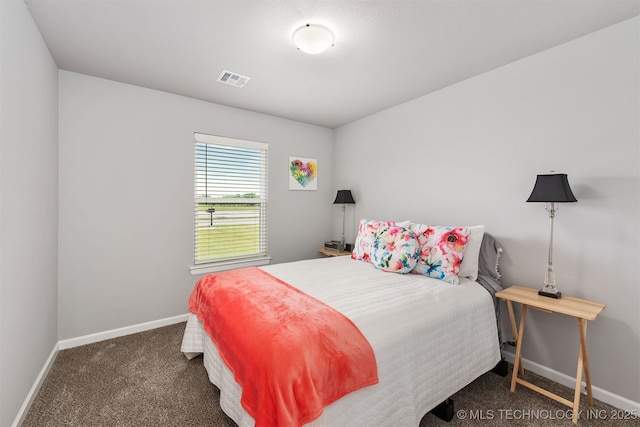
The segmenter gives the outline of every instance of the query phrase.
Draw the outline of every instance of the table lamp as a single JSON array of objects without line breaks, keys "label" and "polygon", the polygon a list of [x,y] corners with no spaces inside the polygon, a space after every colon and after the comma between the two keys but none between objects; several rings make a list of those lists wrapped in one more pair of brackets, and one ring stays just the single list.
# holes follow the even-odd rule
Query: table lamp
[{"label": "table lamp", "polygon": [[355,204],[355,201],[350,190],[338,190],[336,197],[333,204],[342,204],[343,218],[342,231],[342,235],[340,245],[340,250],[344,250],[345,246],[345,212],[346,204]]},{"label": "table lamp", "polygon": [[570,188],[566,174],[545,174],[538,175],[532,192],[526,202],[544,202],[550,219],[550,228],[547,269],[545,275],[544,288],[537,293],[542,296],[554,298],[561,298],[561,292],[555,287],[555,275],[553,269],[553,262],[552,258],[553,248],[553,225],[555,213],[557,209],[554,203],[578,202]]}]

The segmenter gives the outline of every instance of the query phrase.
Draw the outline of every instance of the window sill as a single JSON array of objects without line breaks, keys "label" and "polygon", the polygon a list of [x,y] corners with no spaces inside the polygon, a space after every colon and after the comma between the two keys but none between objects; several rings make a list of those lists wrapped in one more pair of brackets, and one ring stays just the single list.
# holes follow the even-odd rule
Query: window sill
[{"label": "window sill", "polygon": [[190,268],[191,275],[198,275],[222,271],[255,266],[269,265],[271,257],[265,256],[261,257],[238,260],[233,260],[221,262],[193,265]]}]

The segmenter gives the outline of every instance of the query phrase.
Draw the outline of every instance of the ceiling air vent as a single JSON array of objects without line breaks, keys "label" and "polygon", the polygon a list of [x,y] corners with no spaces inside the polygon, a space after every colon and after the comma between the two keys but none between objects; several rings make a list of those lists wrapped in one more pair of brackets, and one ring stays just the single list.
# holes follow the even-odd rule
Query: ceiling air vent
[{"label": "ceiling air vent", "polygon": [[234,73],[230,71],[224,70],[220,75],[217,80],[218,82],[240,88],[244,87],[246,83],[250,80],[250,77],[244,76]]}]

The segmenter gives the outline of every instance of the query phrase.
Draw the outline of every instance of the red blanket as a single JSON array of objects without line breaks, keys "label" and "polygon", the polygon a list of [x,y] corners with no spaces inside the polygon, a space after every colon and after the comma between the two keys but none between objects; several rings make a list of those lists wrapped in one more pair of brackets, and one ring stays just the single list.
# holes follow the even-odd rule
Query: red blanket
[{"label": "red blanket", "polygon": [[242,390],[241,405],[256,421],[256,427],[271,426],[300,426],[319,417],[325,406],[353,391],[378,382],[376,361],[371,346],[356,326],[345,316],[318,300],[257,268],[253,267],[208,275],[198,281],[189,299],[189,308],[201,321]]}]

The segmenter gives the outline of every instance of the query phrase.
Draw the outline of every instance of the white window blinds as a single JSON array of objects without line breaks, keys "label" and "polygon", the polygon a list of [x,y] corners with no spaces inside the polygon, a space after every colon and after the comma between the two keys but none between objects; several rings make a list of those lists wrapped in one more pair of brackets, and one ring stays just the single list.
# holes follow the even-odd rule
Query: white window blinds
[{"label": "white window blinds", "polygon": [[235,262],[267,257],[266,224],[267,196],[267,144],[195,133],[194,247],[194,264]]}]

